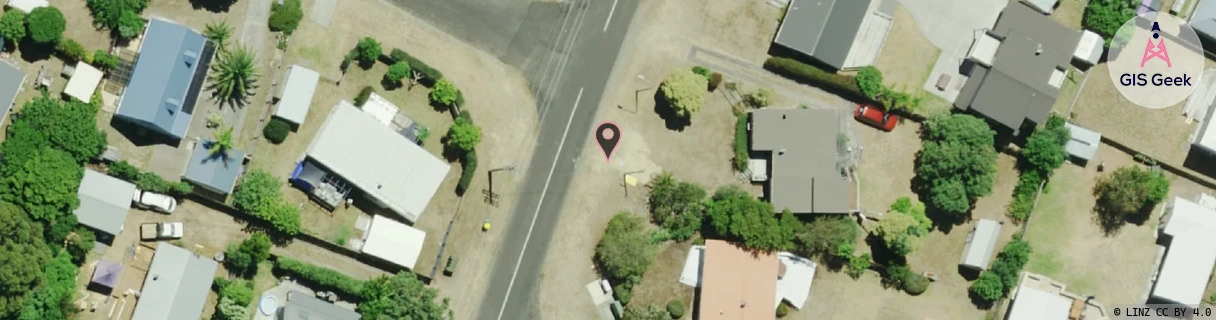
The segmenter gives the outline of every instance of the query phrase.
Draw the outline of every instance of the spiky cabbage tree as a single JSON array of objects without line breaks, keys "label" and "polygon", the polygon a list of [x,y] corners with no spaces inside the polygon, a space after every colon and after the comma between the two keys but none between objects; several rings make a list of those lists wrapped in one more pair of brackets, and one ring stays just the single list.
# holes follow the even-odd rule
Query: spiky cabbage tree
[{"label": "spiky cabbage tree", "polygon": [[256,89],[259,72],[257,66],[257,55],[250,48],[243,46],[237,46],[231,50],[227,50],[217,53],[216,61],[211,65],[212,73],[209,79],[211,88],[214,92],[215,98],[232,103],[245,103]]}]

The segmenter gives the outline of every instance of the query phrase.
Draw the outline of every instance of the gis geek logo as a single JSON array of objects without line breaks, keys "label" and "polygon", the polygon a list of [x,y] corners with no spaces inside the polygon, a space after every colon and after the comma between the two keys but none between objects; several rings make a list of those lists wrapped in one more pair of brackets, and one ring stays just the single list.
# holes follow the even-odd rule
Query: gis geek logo
[{"label": "gis geek logo", "polygon": [[[1191,82],[1192,78],[1186,73],[1178,73],[1171,75],[1164,75],[1161,73],[1154,73],[1150,75],[1146,73],[1125,73],[1120,76],[1120,84],[1124,86],[1192,86]],[[1152,31],[1152,38],[1148,39],[1140,63],[1140,67],[1144,68],[1146,64],[1155,59],[1160,60],[1155,63],[1164,63],[1166,69],[1172,69],[1173,67],[1166,45],[1165,39],[1160,36],[1161,29],[1158,22],[1153,22]],[[1154,45],[1153,39],[1158,40]]]}]

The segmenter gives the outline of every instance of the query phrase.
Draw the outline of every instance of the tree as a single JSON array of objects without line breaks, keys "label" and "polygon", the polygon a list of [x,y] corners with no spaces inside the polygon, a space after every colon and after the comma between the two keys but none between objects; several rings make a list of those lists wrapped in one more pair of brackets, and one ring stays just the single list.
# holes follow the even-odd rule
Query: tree
[{"label": "tree", "polygon": [[1115,35],[1122,25],[1136,16],[1136,8],[1140,3],[1130,0],[1095,0],[1089,2],[1085,9],[1082,23],[1084,28],[1095,32],[1104,37],[1108,46]]},{"label": "tree", "polygon": [[221,20],[207,24],[204,29],[203,35],[209,40],[214,43],[217,50],[221,52],[225,50],[228,41],[233,34],[233,29],[229,24],[226,18]]},{"label": "tree", "polygon": [[922,238],[928,232],[922,229],[920,223],[910,215],[897,212],[891,212],[884,216],[879,222],[878,226],[875,230],[875,235],[880,237],[892,252],[901,256],[905,256],[918,249]]},{"label": "tree", "polygon": [[120,37],[128,39],[138,37],[143,32],[147,22],[135,11],[125,11],[121,13],[117,22],[117,30]]},{"label": "tree", "polygon": [[208,151],[212,156],[227,157],[229,151],[234,147],[233,128],[228,126],[227,128],[221,129],[219,133],[208,147]]},{"label": "tree", "polygon": [[4,149],[6,156],[0,167],[0,199],[19,205],[29,213],[31,217],[39,221],[50,222],[62,216],[70,214],[79,204],[76,192],[83,174],[83,168],[66,153],[48,146],[32,149],[30,154],[10,154],[7,141]]},{"label": "tree", "polygon": [[301,227],[301,222],[300,218],[299,207],[281,201],[267,211],[259,212],[258,216],[270,222],[276,231],[288,236],[294,236],[300,233]]},{"label": "tree", "polygon": [[458,101],[458,98],[460,94],[459,90],[450,82],[445,79],[441,79],[435,83],[429,96],[431,103],[443,106],[451,106]]},{"label": "tree", "polygon": [[219,297],[230,299],[238,305],[248,305],[254,300],[254,294],[252,286],[252,283],[247,280],[239,279],[225,285],[220,288],[219,293]]},{"label": "tree", "polygon": [[253,213],[258,212],[269,211],[282,197],[281,190],[282,182],[277,178],[271,174],[261,169],[255,169],[245,175],[241,183],[237,187],[233,195],[234,202],[234,206],[240,210]]},{"label": "tree", "polygon": [[970,115],[958,114],[931,117],[924,126],[924,141],[916,169],[918,178],[927,184],[928,198],[932,206],[956,217],[965,215],[970,209],[972,202],[979,197],[991,194],[993,182],[996,171],[995,133],[983,120]]},{"label": "tree", "polygon": [[[93,65],[103,70],[112,70],[117,68],[119,61],[117,57],[108,53],[107,51],[101,50],[99,49],[94,52]],[[91,100],[89,104],[94,104]]]},{"label": "tree", "polygon": [[869,269],[872,263],[872,258],[871,254],[867,253],[860,255],[851,257],[848,264],[848,268],[846,272],[849,276],[857,280],[865,271]]},{"label": "tree", "polygon": [[650,240],[645,220],[628,212],[619,212],[609,222],[595,249],[595,259],[605,277],[617,282],[623,282],[636,283],[657,257],[657,248]]},{"label": "tree", "polygon": [[905,196],[897,199],[890,207],[890,211],[905,214],[913,218],[917,221],[919,229],[927,233],[932,227],[932,221],[927,217],[924,204],[919,201],[910,198],[910,197]]},{"label": "tree", "polygon": [[859,69],[856,76],[857,85],[863,95],[872,99],[877,97],[884,91],[885,87],[883,83],[883,76],[880,70],[873,66],[866,66]]},{"label": "tree", "polygon": [[1109,175],[1099,177],[1093,191],[1097,199],[1096,208],[1104,224],[1108,226],[1113,226],[1124,221],[1146,219],[1152,207],[1163,200],[1169,191],[1169,183],[1162,173],[1155,170],[1143,169],[1137,166],[1120,167]]},{"label": "tree", "polygon": [[14,315],[20,310],[30,291],[36,288],[40,280],[44,275],[44,267],[50,259],[50,250],[44,242],[41,227],[35,222],[30,219],[22,209],[14,205],[6,203],[0,203],[0,315],[7,317]]},{"label": "tree", "polygon": [[72,256],[65,252],[61,252],[45,266],[45,281],[43,285],[30,293],[28,298],[24,301],[17,320],[69,319],[77,310],[72,303],[76,290],[75,280],[79,268],[73,262]]},{"label": "tree", "polygon": [[990,271],[994,272],[1002,281],[1005,292],[1017,286],[1023,268],[1028,262],[1032,249],[1029,243],[1018,239],[1014,239],[1005,245],[1005,246],[992,264]]},{"label": "tree", "polygon": [[773,94],[771,89],[763,87],[749,94],[745,98],[746,102],[754,108],[763,108],[769,106],[771,102],[771,97]]},{"label": "tree", "polygon": [[31,39],[35,42],[41,44],[53,44],[58,42],[66,28],[66,20],[59,9],[51,6],[34,8],[26,17],[26,21]]},{"label": "tree", "polygon": [[[845,258],[852,257],[854,246],[860,229],[855,221],[843,216],[820,216],[808,223],[800,226],[795,235],[797,245],[796,252],[801,255],[810,257],[814,255],[827,256],[836,256],[838,252],[845,251],[840,255]],[[848,247],[841,251],[842,246]]]},{"label": "tree", "polygon": [[[68,153],[78,164],[99,156],[106,146],[106,135],[97,127],[96,116],[98,110],[87,104],[79,101],[61,102],[46,95],[41,95],[25,104],[19,113],[14,117],[6,143],[38,145],[48,145]],[[17,154],[23,152],[4,152],[8,154]]]},{"label": "tree", "polygon": [[243,305],[233,299],[225,297],[220,299],[219,303],[216,308],[217,320],[241,320],[250,319],[251,316],[248,305]]},{"label": "tree", "polygon": [[671,319],[679,319],[683,317],[685,313],[685,307],[684,303],[680,300],[676,299],[670,299],[666,305],[666,309],[667,313],[671,316]]},{"label": "tree", "polygon": [[675,180],[670,172],[663,172],[656,180],[652,182],[650,187],[649,202],[652,218],[656,223],[669,231],[672,239],[678,241],[683,241],[691,237],[702,225],[703,217],[702,204],[706,197],[707,193],[702,187],[694,183]]},{"label": "tree", "polygon": [[269,141],[275,144],[278,144],[284,141],[290,132],[291,129],[289,124],[281,119],[277,118],[272,118],[266,125],[263,130],[263,136]]},{"label": "tree", "polygon": [[300,0],[285,0],[281,6],[277,1],[272,6],[271,14],[268,23],[268,27],[273,31],[280,31],[290,36],[298,26],[303,17],[303,12]]},{"label": "tree", "polygon": [[989,271],[986,271],[980,274],[979,278],[972,283],[969,289],[971,292],[983,300],[989,302],[993,302],[1000,298],[1004,295],[1005,289],[1000,277],[993,272]]},{"label": "tree", "polygon": [[225,261],[231,271],[246,274],[256,274],[256,269],[258,264],[267,260],[270,254],[271,242],[270,238],[264,233],[257,232],[253,234],[248,238],[237,244],[230,245],[225,253]]},{"label": "tree", "polygon": [[660,90],[663,96],[674,112],[676,116],[683,117],[689,117],[694,113],[699,111],[704,103],[704,93],[708,85],[706,78],[687,69],[679,69],[669,72],[660,86]]},{"label": "tree", "polygon": [[27,29],[25,22],[25,13],[20,10],[6,10],[0,18],[0,36],[11,43],[15,44],[19,43],[25,38]]},{"label": "tree", "polygon": [[[137,16],[148,5],[148,0],[85,0],[94,17],[94,24],[104,27],[116,32],[119,36],[129,38],[139,35],[125,35],[119,30],[122,25],[121,21],[124,14],[129,16],[128,12],[133,13]],[[130,20],[128,16],[127,20]]]},{"label": "tree", "polygon": [[453,314],[449,307],[449,298],[440,298],[437,290],[428,287],[412,273],[401,272],[392,276],[383,276],[364,282],[362,293],[363,302],[359,304],[358,310],[364,319],[405,319],[428,320],[449,320],[454,318]]},{"label": "tree", "polygon": [[398,61],[390,66],[388,70],[385,75],[385,81],[393,84],[399,87],[402,83],[402,80],[409,76],[410,70],[409,64],[403,61]]},{"label": "tree", "polygon": [[1045,176],[1062,165],[1067,157],[1067,153],[1064,146],[1071,138],[1070,130],[1064,125],[1065,120],[1058,116],[1053,115],[1048,120],[1044,127],[1036,130],[1027,139],[1026,145],[1019,154],[1025,163],[1025,169],[1041,176]]},{"label": "tree", "polygon": [[482,137],[482,133],[481,128],[475,125],[465,117],[458,117],[450,127],[446,138],[446,142],[449,146],[466,154],[473,151],[477,144],[481,143]]},{"label": "tree", "polygon": [[64,60],[71,61],[83,61],[88,51],[78,42],[73,39],[67,38],[61,38],[55,46],[55,49],[61,56]]},{"label": "tree", "polygon": [[371,67],[379,58],[382,53],[381,45],[377,40],[371,37],[366,37],[358,41],[355,52],[355,59],[359,61],[361,66],[366,69]]},{"label": "tree", "polygon": [[782,250],[791,250],[794,246],[794,234],[799,227],[797,219],[787,210],[779,216],[775,214],[772,205],[766,202],[762,202],[736,186],[731,185],[718,189],[707,204],[706,215],[709,219],[710,225],[715,234],[728,240],[739,241],[746,247],[763,251]]},{"label": "tree", "polygon": [[211,88],[218,99],[231,103],[245,103],[257,87],[256,83],[259,77],[259,73],[256,63],[256,53],[246,46],[238,46],[235,50],[219,52],[215,62],[211,64],[213,74],[210,76]]},{"label": "tree", "polygon": [[668,312],[655,306],[651,305],[644,307],[628,307],[623,314],[621,320],[668,320],[672,319]]}]

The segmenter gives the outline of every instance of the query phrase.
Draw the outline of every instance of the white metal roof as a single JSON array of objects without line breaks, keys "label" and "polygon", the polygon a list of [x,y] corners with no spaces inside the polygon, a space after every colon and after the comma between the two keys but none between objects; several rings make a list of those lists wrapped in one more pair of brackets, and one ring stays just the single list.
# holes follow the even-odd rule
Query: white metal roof
[{"label": "white metal roof", "polygon": [[969,235],[959,264],[980,269],[988,269],[994,251],[996,243],[1000,234],[1001,226],[997,221],[986,219],[979,219],[974,228]]},{"label": "white metal roof", "polygon": [[368,99],[361,108],[366,113],[370,115],[385,126],[389,126],[393,121],[394,117],[398,114],[399,108],[394,104],[376,93],[371,93]]},{"label": "white metal roof", "polygon": [[422,231],[385,217],[376,215],[373,219],[362,248],[363,252],[413,270],[424,244],[426,233]]},{"label": "white metal roof", "polygon": [[1070,123],[1064,124],[1070,131],[1070,139],[1066,144],[1066,150],[1070,155],[1087,160],[1093,159],[1099,147],[1101,140],[1101,134],[1097,132],[1080,127]]},{"label": "white metal roof", "polygon": [[85,102],[89,102],[94,92],[95,92],[103,77],[103,72],[83,62],[78,62],[75,67],[75,70],[64,89],[64,93],[70,96]]},{"label": "white metal roof", "polygon": [[49,2],[45,0],[9,0],[6,5],[9,7],[21,10],[27,13],[31,12],[34,9],[40,7],[45,7],[49,6]]},{"label": "white metal roof", "polygon": [[817,264],[809,259],[803,258],[787,252],[778,252],[778,261],[786,266],[786,271],[783,277],[777,280],[777,298],[774,307],[778,306],[782,300],[788,301],[790,305],[798,309],[802,309],[809,296],[811,287],[816,270]]},{"label": "white metal roof", "polygon": [[968,58],[973,60],[982,65],[991,67],[997,51],[1001,43],[1001,42],[987,33],[982,33],[973,43],[968,53]]},{"label": "white metal roof", "polygon": [[1199,129],[1203,132],[1198,132],[1198,136],[1196,138],[1195,143],[1205,147],[1211,150],[1216,150],[1216,114],[1209,114],[1206,118],[1206,124],[1201,124]]},{"label": "white metal roof", "polygon": [[1100,35],[1088,30],[1082,30],[1081,36],[1073,58],[1087,63],[1091,65],[1096,64],[1104,51],[1104,40]]},{"label": "white metal roof", "polygon": [[1158,274],[1157,281],[1153,289],[1153,296],[1162,299],[1182,304],[1200,305],[1208,279],[1216,262],[1216,248],[1210,244],[1216,241],[1216,211],[1180,197],[1176,197],[1173,202],[1171,215],[1163,231],[1166,234],[1172,236],[1167,252]]},{"label": "white metal roof", "polygon": [[306,152],[306,156],[347,181],[411,222],[418,220],[450,169],[450,165],[355,107],[347,101],[341,101],[332,111]]},{"label": "white metal roof", "polygon": [[1059,0],[1030,0],[1026,2],[1031,5],[1031,7],[1045,14],[1050,14],[1053,10],[1058,1]]},{"label": "white metal roof", "polygon": [[699,287],[701,280],[701,267],[703,262],[705,246],[701,245],[699,246],[692,246],[687,256],[680,278],[679,282],[694,287]]},{"label": "white metal roof", "polygon": [[1059,294],[1055,294],[1029,286],[1022,285],[1018,289],[1012,305],[1007,315],[1006,320],[1032,320],[1055,319],[1067,319],[1071,310],[1072,300],[1065,297]]},{"label": "white metal roof", "polygon": [[288,71],[286,81],[279,101],[276,107],[275,116],[298,125],[303,124],[309,111],[314,92],[320,77],[317,72],[298,65],[292,65]]}]

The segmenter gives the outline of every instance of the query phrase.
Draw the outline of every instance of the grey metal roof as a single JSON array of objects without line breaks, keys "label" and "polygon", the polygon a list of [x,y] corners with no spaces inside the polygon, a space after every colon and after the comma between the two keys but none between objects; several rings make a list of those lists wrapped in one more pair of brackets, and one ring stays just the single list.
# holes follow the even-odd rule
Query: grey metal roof
[{"label": "grey metal roof", "polygon": [[1086,160],[1091,160],[1096,153],[1101,142],[1101,134],[1075,125],[1067,122],[1064,126],[1070,130],[1071,139],[1066,144],[1066,150],[1071,156]]},{"label": "grey metal roof", "polygon": [[155,252],[132,316],[132,320],[199,319],[207,300],[218,265],[214,260],[199,256],[187,250],[161,241]]},{"label": "grey metal roof", "polygon": [[234,149],[227,150],[227,155],[212,154],[208,149],[214,141],[208,140],[201,140],[195,145],[190,162],[183,177],[183,178],[212,190],[226,194],[232,191],[238,177],[242,172],[242,163],[245,155],[242,151]]},{"label": "grey metal roof", "polygon": [[131,205],[132,197],[136,191],[136,186],[131,183],[90,169],[86,169],[78,190],[78,197],[81,205],[74,211],[79,223],[112,236],[118,235],[122,230]]},{"label": "grey metal roof", "polygon": [[775,38],[774,42],[780,45],[805,54],[838,69],[844,67],[845,61],[864,20],[872,0],[791,0],[785,16]]},{"label": "grey metal roof", "polygon": [[769,199],[777,210],[789,209],[793,213],[847,213],[849,209],[850,188],[837,165],[837,140],[841,133],[840,121],[841,115],[838,110],[806,109],[770,109],[755,110],[751,116],[752,130],[751,141],[753,150],[771,152]]},{"label": "grey metal roof", "polygon": [[16,97],[22,87],[26,77],[26,74],[19,70],[13,63],[6,60],[0,60],[0,124],[4,121],[13,106]]},{"label": "grey metal roof", "polygon": [[275,116],[297,125],[301,125],[306,118],[313,98],[315,89],[319,80],[319,73],[310,69],[297,65],[292,65],[287,72],[287,79],[284,84],[279,95],[280,101],[276,104]]},{"label": "grey metal roof", "polygon": [[1216,0],[1200,0],[1191,12],[1190,25],[1194,31],[1200,35],[1208,37],[1210,39],[1216,39]]},{"label": "grey metal roof", "polygon": [[131,77],[116,114],[179,139],[185,137],[210,59],[212,48],[203,36],[185,26],[154,18],[149,22]]},{"label": "grey metal roof", "polygon": [[320,300],[307,293],[299,291],[294,291],[289,294],[288,303],[280,310],[281,314],[279,320],[361,320],[361,315],[351,310],[340,307],[331,303]]},{"label": "grey metal roof", "polygon": [[1064,27],[1022,2],[1009,4],[1002,13],[991,34],[1002,41],[990,69],[977,65],[955,101],[955,107],[964,110],[970,109],[1001,124],[1017,135],[1024,121],[1028,120],[1036,124],[1044,122],[1058,96],[1060,90],[1047,83],[1056,70],[1068,70],[1072,55],[1080,39],[1080,32]]},{"label": "grey metal roof", "polygon": [[966,244],[960,261],[960,265],[971,267],[982,270],[988,268],[994,253],[995,247],[1000,235],[1001,224],[996,221],[988,219],[979,219],[974,228],[968,236]]}]

